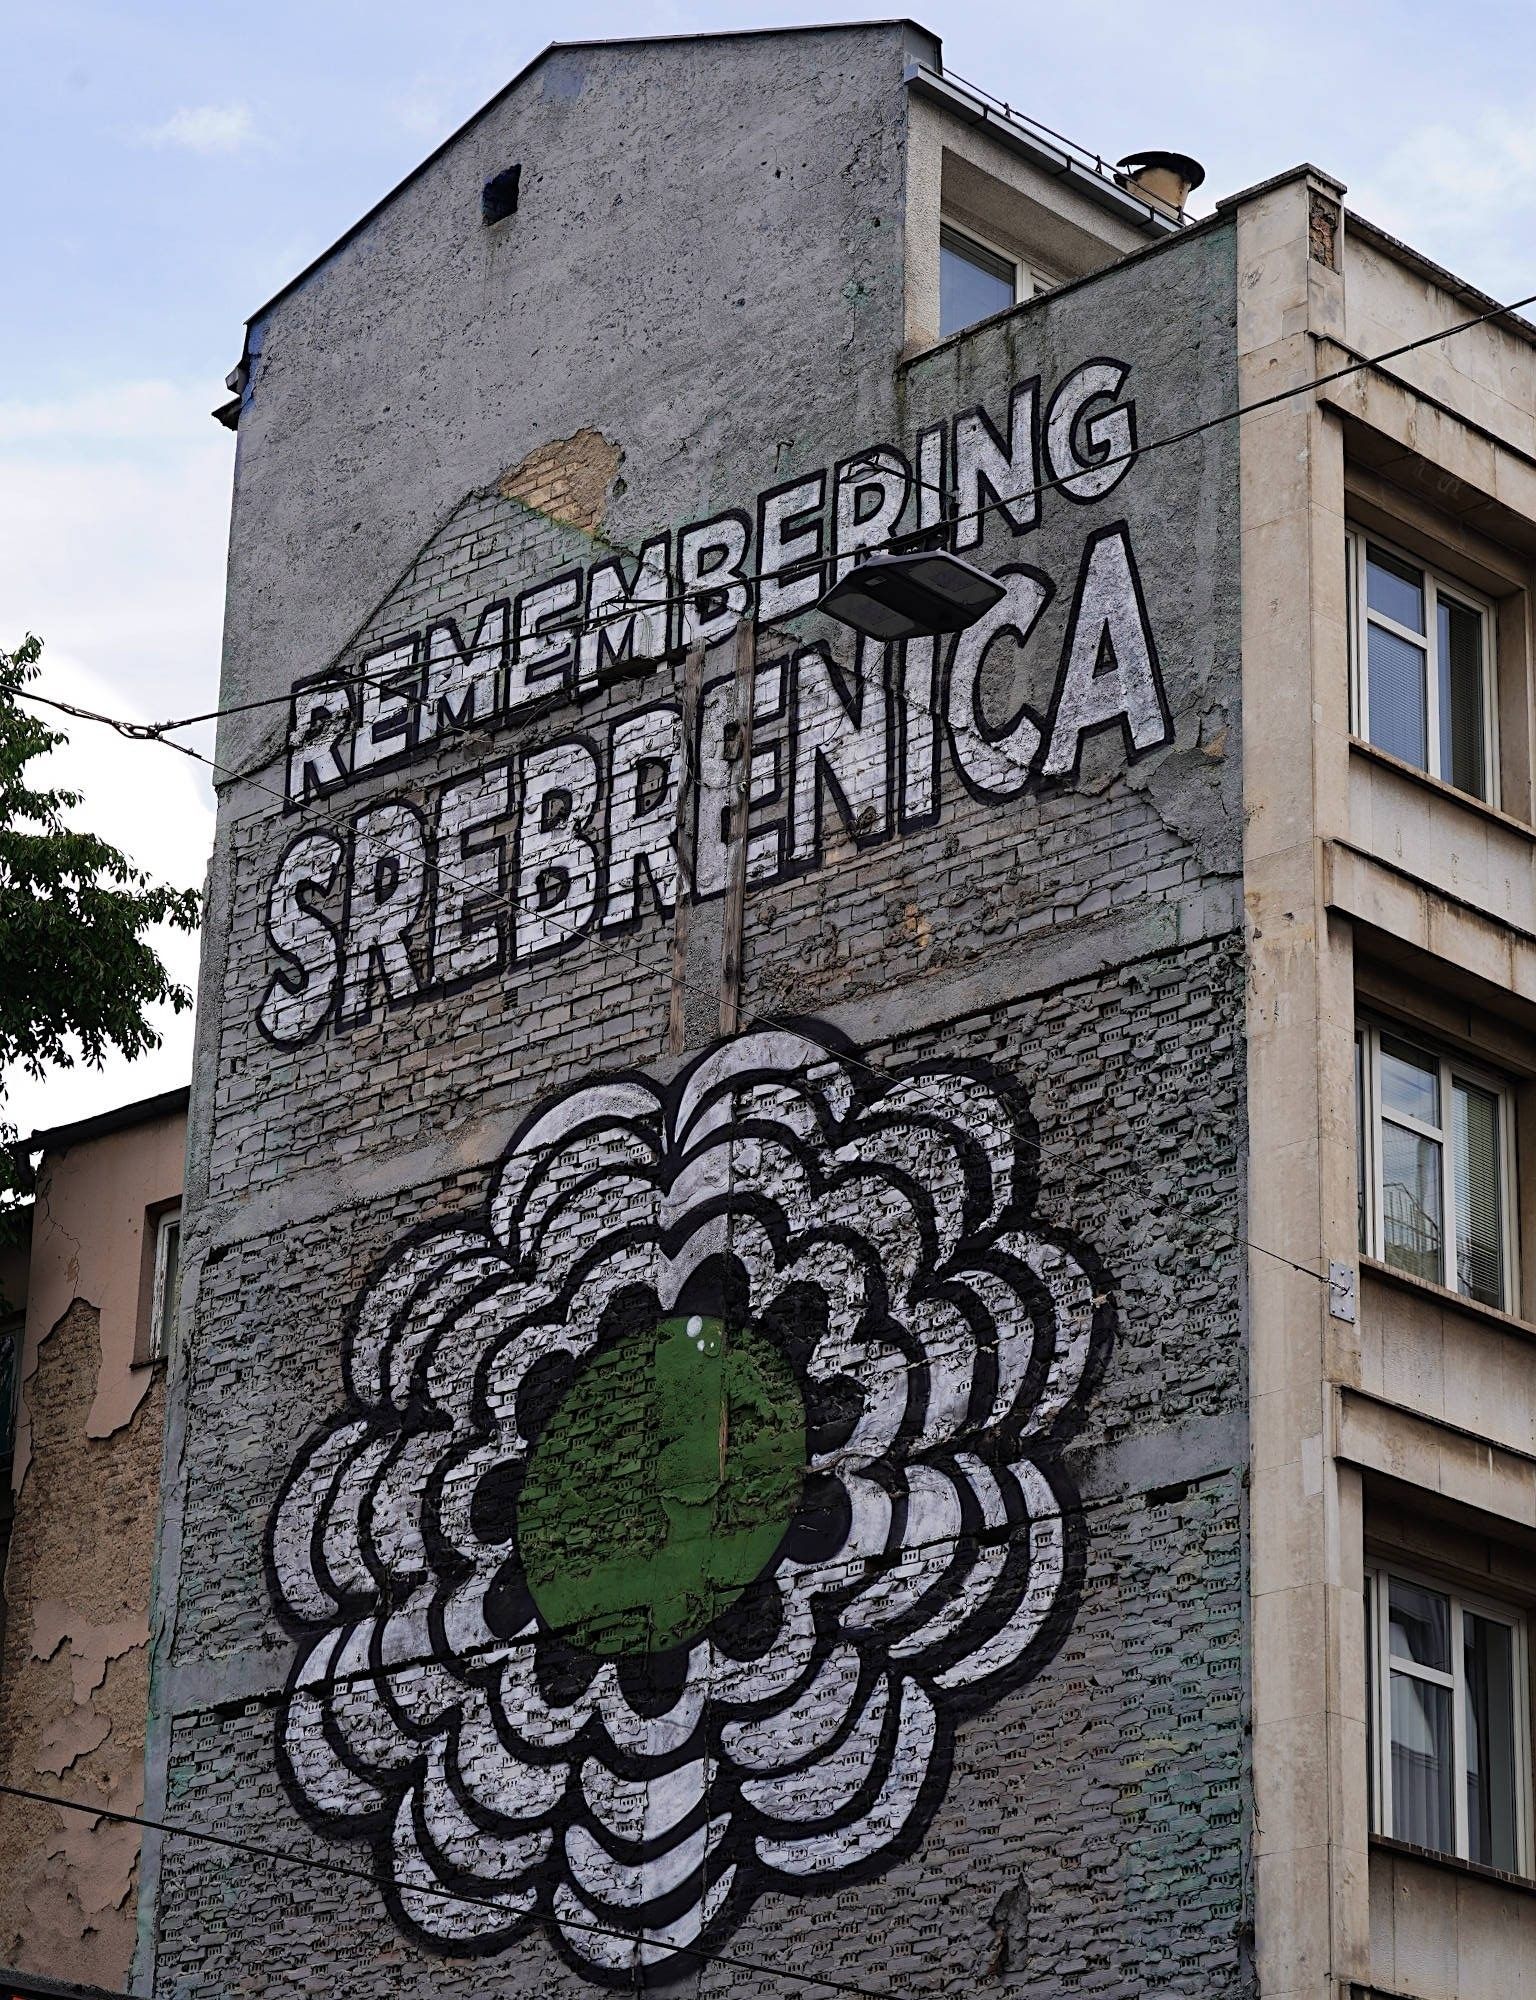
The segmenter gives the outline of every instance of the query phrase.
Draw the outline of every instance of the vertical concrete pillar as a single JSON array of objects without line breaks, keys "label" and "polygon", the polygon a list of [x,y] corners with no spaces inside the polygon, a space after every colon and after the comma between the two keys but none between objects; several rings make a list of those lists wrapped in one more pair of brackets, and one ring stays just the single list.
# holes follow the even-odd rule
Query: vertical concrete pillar
[{"label": "vertical concrete pillar", "polygon": [[[1330,937],[1324,903],[1323,843],[1346,830],[1349,716],[1346,638],[1342,439],[1336,423],[1304,392],[1245,416],[1241,428],[1244,737],[1246,746],[1245,892],[1249,942],[1249,1179],[1254,1773],[1257,1965],[1264,2000],[1333,2000],[1340,1981],[1365,1976],[1367,1953],[1358,1485],[1344,1489],[1333,1461],[1332,1381],[1353,1368],[1350,1330],[1330,1317],[1326,1276],[1331,1258],[1354,1260],[1352,962],[1347,928]],[[1247,407],[1305,383],[1321,370],[1317,344],[1342,328],[1341,188],[1306,170],[1237,208],[1239,394]]]}]

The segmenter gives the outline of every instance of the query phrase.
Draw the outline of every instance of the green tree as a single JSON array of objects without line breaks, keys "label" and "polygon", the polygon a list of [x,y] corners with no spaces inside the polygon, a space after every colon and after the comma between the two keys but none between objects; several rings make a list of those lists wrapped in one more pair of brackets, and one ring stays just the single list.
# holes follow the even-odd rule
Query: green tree
[{"label": "green tree", "polygon": [[37,1076],[49,1065],[100,1064],[111,1049],[133,1058],[160,1043],[146,1010],[165,1001],[178,1013],[192,1006],[190,991],[173,980],[144,934],[159,923],[195,931],[199,916],[199,894],[155,884],[107,841],[69,826],[65,817],[81,804],[81,794],[62,788],[41,788],[27,774],[30,763],[67,739],[18,698],[37,674],[42,642],[30,634],[13,653],[0,646],[0,1201],[20,1188],[25,1176],[9,1142],[17,1136],[3,1115],[4,1091],[17,1067]]}]

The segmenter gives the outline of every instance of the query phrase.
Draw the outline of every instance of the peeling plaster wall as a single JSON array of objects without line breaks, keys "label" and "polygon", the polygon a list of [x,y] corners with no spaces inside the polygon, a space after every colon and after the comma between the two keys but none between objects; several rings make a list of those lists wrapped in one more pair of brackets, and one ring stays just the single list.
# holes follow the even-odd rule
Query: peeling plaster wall
[{"label": "peeling plaster wall", "polygon": [[146,1216],[150,1209],[181,1197],[184,1174],[187,1119],[178,1113],[85,1142],[58,1155],[46,1155],[39,1170],[34,1215],[13,1484],[19,1494],[26,1480],[32,1449],[32,1399],[29,1390],[41,1347],[75,1299],[89,1300],[100,1312],[101,1361],[82,1428],[86,1438],[107,1439],[129,1422],[149,1391],[150,1371],[133,1364],[140,1317]]},{"label": "peeling plaster wall", "polygon": [[[161,1370],[135,1364],[148,1211],[180,1196],[186,1119],[178,1114],[87,1141],[42,1161],[34,1215],[13,1494],[15,1512],[4,1579],[6,1622],[0,1669],[0,1773],[10,1783],[136,1812],[142,1802],[148,1622],[164,1400]],[[118,1989],[125,1983],[133,1942],[137,1831],[0,1797],[0,1963]]]},{"label": "peeling plaster wall", "polygon": [[[109,1442],[89,1442],[84,1425],[99,1392],[101,1314],[77,1299],[49,1331],[28,1383],[33,1428],[31,1467],[20,1493],[5,1579],[8,1621],[0,1689],[0,1769],[8,1783],[89,1799],[116,1810],[138,1811],[143,1795],[142,1761],[147,1691],[147,1605],[152,1557],[163,1388],[154,1371],[144,1370],[145,1394]],[[138,1833],[23,1801],[0,1798],[0,1959],[23,1969],[122,1987],[132,1950]]]}]

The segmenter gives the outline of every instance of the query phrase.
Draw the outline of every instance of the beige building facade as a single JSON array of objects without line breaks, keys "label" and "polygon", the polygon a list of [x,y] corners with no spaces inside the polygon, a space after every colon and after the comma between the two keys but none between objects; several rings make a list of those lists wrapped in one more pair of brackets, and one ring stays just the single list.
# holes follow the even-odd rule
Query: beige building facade
[{"label": "beige building facade", "polygon": [[[175,1310],[187,1095],[182,1089],[32,1137],[22,1147],[36,1163],[30,1241],[6,1265],[5,1295],[19,1346],[9,1444],[10,1533],[4,1561],[4,1649],[0,1664],[0,1779],[11,1785],[133,1815],[142,1809],[144,1732],[148,1695],[148,1619],[163,1427],[165,1346]],[[139,1830],[32,1800],[0,1797],[0,1967],[115,1992],[126,1988],[135,1933]]]},{"label": "beige building facade", "polygon": [[1263,1994],[1484,2000],[1536,1993],[1536,1888],[1533,1884],[1530,1630],[1536,1606],[1536,1034],[1536,803],[1532,787],[1532,559],[1536,541],[1536,334],[1506,316],[1330,380],[1330,375],[1487,313],[1494,303],[1340,207],[1340,186],[1309,168],[1238,200],[1238,336],[1243,402],[1317,385],[1244,417],[1241,479],[1249,1043],[1252,1663],[1257,1959]]}]

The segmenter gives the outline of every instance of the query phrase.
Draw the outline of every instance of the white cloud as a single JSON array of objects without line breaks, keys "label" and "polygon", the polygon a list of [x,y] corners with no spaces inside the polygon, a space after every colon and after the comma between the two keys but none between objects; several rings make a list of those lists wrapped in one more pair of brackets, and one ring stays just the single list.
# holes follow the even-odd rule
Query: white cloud
[{"label": "white cloud", "polygon": [[218,677],[233,438],[208,415],[214,398],[205,387],[144,380],[31,404],[0,401],[0,643],[14,644],[25,630],[37,631],[54,651],[76,658],[134,712],[157,718],[214,707]]},{"label": "white cloud", "polygon": [[1494,106],[1455,126],[1434,120],[1409,130],[1387,149],[1371,170],[1355,178],[1347,198],[1351,207],[1396,233],[1459,275],[1501,297],[1520,296],[1536,287],[1527,252],[1536,211],[1536,105],[1524,114]]},{"label": "white cloud", "polygon": [[[213,813],[191,763],[163,745],[130,741],[98,725],[65,720],[45,711],[49,725],[63,727],[70,740],[30,768],[29,777],[82,792],[82,804],[67,817],[115,844],[156,881],[201,888],[213,834]],[[163,1044],[131,1063],[114,1055],[98,1070],[81,1067],[53,1069],[40,1080],[18,1072],[4,1077],[0,1114],[24,1133],[66,1122],[177,1087],[191,1079],[193,1015],[162,1006],[149,1014]],[[69,702],[104,712],[131,713],[121,691],[87,669],[78,659],[45,649],[39,686]],[[198,938],[163,927],[150,938],[175,980],[196,991]]]},{"label": "white cloud", "polygon": [[[0,644],[13,646],[28,629],[45,639],[39,688],[80,706],[140,721],[210,709],[217,703],[223,581],[233,438],[210,420],[207,387],[148,380],[110,385],[65,398],[0,402]],[[77,821],[109,838],[157,880],[200,886],[213,833],[209,773],[163,745],[129,741],[98,725],[68,721],[69,743],[50,758],[52,781],[84,793]],[[56,1124],[186,1082],[191,1062],[191,1017],[162,1015],[165,1047],[133,1064],[114,1059],[102,1072],[63,1069],[42,1080],[7,1077],[5,1114],[26,1129]],[[196,976],[196,940],[169,933],[155,941],[176,976],[189,985]],[[186,733],[197,748],[212,751],[211,728]]]},{"label": "white cloud", "polygon": [[190,391],[165,381],[149,380],[96,388],[71,396],[36,401],[0,400],[0,447],[22,443],[45,443],[60,447],[83,446],[92,450],[108,439],[158,447],[207,441],[214,391]]},{"label": "white cloud", "polygon": [[447,136],[459,119],[441,92],[424,83],[419,83],[392,100],[388,108],[402,130],[413,137],[434,146]]},{"label": "white cloud", "polygon": [[176,147],[206,155],[237,152],[255,137],[255,127],[251,112],[243,103],[181,107],[158,126],[145,129],[141,134],[143,143],[159,148]]}]

